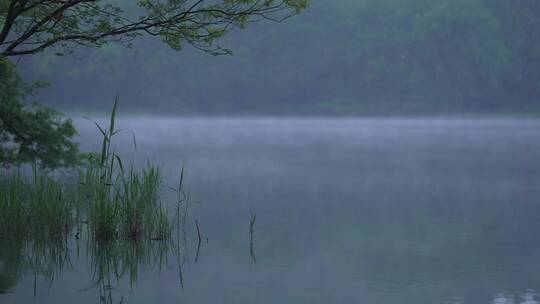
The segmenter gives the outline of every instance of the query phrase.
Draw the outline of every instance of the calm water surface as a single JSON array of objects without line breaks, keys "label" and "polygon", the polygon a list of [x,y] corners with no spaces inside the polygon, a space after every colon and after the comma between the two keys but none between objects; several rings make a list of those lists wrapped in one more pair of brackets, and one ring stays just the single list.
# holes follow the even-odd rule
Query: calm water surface
[{"label": "calm water surface", "polygon": [[[175,186],[182,164],[187,168],[187,186],[194,200],[187,218],[186,243],[181,259],[172,255],[156,263],[158,255],[152,253],[132,272],[110,278],[100,285],[95,282],[95,260],[88,252],[89,245],[69,239],[68,260],[53,274],[26,268],[17,275],[4,274],[0,279],[7,293],[0,295],[1,303],[254,303],[538,303],[540,287],[540,121],[531,120],[273,119],[179,119],[131,118],[118,120],[117,126],[131,129],[137,134],[138,148],[135,153],[129,133],[119,137],[115,148],[126,158],[141,164],[149,160],[162,165],[166,185]],[[100,145],[95,128],[89,121],[77,120],[82,148],[92,149]],[[5,272],[17,261],[12,257],[1,257],[0,270]],[[196,218],[200,225],[203,240],[197,257]],[[251,216],[257,215],[251,243],[249,229]],[[174,192],[164,189],[164,200],[174,201]]]}]

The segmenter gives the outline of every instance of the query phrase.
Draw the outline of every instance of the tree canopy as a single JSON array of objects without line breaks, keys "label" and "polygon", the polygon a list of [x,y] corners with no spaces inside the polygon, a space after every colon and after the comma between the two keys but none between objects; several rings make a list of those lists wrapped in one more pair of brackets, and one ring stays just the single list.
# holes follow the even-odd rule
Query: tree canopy
[{"label": "tree canopy", "polygon": [[70,120],[66,120],[57,112],[51,109],[37,106],[25,107],[20,100],[29,95],[36,86],[25,83],[15,72],[13,64],[4,60],[0,60],[0,165],[17,164],[28,162],[36,162],[45,167],[71,166],[77,163],[79,159],[78,145],[71,141],[76,132]]},{"label": "tree canopy", "polygon": [[248,22],[263,19],[281,21],[306,8],[309,0],[227,0],[219,1],[197,0],[149,0],[127,1],[79,0],[0,0],[0,19],[2,26],[0,33],[0,56],[4,57],[33,54],[53,46],[59,46],[58,53],[71,51],[74,45],[99,47],[112,40],[129,45],[132,40],[144,34],[157,36],[174,49],[181,49],[185,42],[201,50],[215,54],[223,54],[229,52],[213,44],[215,39],[221,37],[235,27],[244,27]]}]

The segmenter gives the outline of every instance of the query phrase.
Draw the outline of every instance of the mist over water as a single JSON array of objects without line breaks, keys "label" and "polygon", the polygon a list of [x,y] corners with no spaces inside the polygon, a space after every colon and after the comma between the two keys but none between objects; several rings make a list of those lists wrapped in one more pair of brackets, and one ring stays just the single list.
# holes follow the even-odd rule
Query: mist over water
[{"label": "mist over water", "polygon": [[[199,220],[203,241],[196,263],[194,247],[189,247],[189,262],[183,266],[183,288],[172,257],[161,270],[151,267],[142,269],[137,283],[132,288],[127,281],[110,282],[118,302],[122,296],[125,303],[172,302],[202,303],[535,303],[540,285],[540,246],[538,240],[540,204],[536,201],[540,194],[540,122],[532,120],[490,119],[263,119],[149,118],[119,118],[117,127],[131,129],[136,134],[137,152],[128,133],[118,137],[114,149],[125,158],[143,164],[149,159],[164,169],[165,185],[175,186],[181,166],[186,167],[186,186],[199,203],[193,204],[187,226],[190,244],[196,243],[195,220]],[[96,292],[87,288],[91,281],[89,270],[82,258],[72,260],[73,265],[49,287],[47,282],[39,283],[35,303],[96,303]],[[28,272],[11,293],[0,298],[0,303],[27,303],[33,301],[34,274]],[[82,149],[96,149],[101,141],[92,122],[76,119]],[[257,216],[251,249],[249,223],[255,212]]]},{"label": "mist over water", "polygon": [[[540,0],[297,0],[275,1],[243,0],[0,1],[0,233],[0,304],[265,303],[349,303],[540,304],[540,293]],[[79,155],[73,137],[83,151],[96,153]],[[29,106],[35,100],[45,108]],[[71,172],[62,166],[77,164]],[[51,172],[29,164],[39,163]]]}]

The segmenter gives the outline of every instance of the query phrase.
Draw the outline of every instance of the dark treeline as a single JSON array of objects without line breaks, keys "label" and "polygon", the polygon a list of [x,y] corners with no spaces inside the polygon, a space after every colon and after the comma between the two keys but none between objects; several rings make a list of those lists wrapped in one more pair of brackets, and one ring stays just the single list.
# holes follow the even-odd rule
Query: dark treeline
[{"label": "dark treeline", "polygon": [[64,109],[79,108],[100,110],[109,107],[112,98],[118,92],[124,105],[129,105],[133,111],[151,111],[175,114],[303,114],[361,113],[372,114],[495,112],[537,112],[540,108],[540,1],[534,0],[317,0],[301,15],[279,24],[255,24],[246,30],[235,32],[221,41],[221,45],[233,49],[234,56],[209,56],[193,50],[178,53],[150,38],[138,41],[132,50],[126,51],[120,46],[109,45],[99,50],[79,50],[73,55],[59,59],[52,51],[21,61],[19,65],[27,78],[51,81],[51,87],[41,91],[38,100]]}]

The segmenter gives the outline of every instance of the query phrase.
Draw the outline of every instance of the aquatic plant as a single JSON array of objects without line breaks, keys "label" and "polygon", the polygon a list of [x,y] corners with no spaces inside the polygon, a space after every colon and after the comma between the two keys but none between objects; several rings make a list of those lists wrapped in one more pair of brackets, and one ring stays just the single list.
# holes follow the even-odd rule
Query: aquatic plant
[{"label": "aquatic plant", "polygon": [[4,238],[8,237],[18,239],[24,236],[26,228],[25,223],[27,219],[27,209],[24,205],[26,183],[20,172],[8,173],[0,170],[0,208],[3,212],[0,212],[0,232]]},{"label": "aquatic plant", "polygon": [[[126,169],[120,156],[115,153],[112,144],[114,136],[124,130],[115,128],[117,108],[117,100],[115,100],[110,116],[109,125],[106,129],[94,121],[103,138],[100,153],[89,153],[83,165],[71,174],[70,178],[61,179],[59,174],[54,174],[36,165],[32,167],[31,175],[25,174],[18,170],[0,171],[0,207],[3,211],[0,215],[0,236],[12,238],[51,238],[64,236],[76,226],[78,236],[82,224],[87,224],[89,235],[99,240],[128,239],[134,241],[145,239],[162,241],[170,238],[175,226],[179,227],[181,223],[185,223],[185,217],[189,195],[183,189],[184,170],[181,171],[179,188],[174,190],[180,194],[176,212],[170,217],[167,209],[160,200],[163,179],[159,168],[149,162],[143,169],[138,169],[131,165]],[[135,135],[133,141],[136,150]]]},{"label": "aquatic plant", "polygon": [[[115,153],[112,143],[114,136],[124,130],[115,128],[117,102],[115,100],[107,129],[94,122],[103,137],[100,153],[87,153],[84,163],[77,169],[67,172],[49,171],[35,164],[28,171],[12,169],[0,171],[0,234],[4,250],[0,250],[0,268],[5,268],[1,261],[9,260],[5,276],[0,276],[0,293],[9,290],[27,268],[35,272],[34,292],[39,281],[37,277],[43,277],[52,283],[66,267],[71,267],[72,249],[75,245],[78,258],[80,250],[80,238],[86,238],[83,244],[93,272],[93,283],[103,291],[102,299],[111,303],[111,279],[118,280],[127,275],[132,285],[137,281],[141,267],[164,268],[170,255],[175,254],[179,269],[179,275],[182,283],[181,265],[186,261],[187,254],[185,226],[190,197],[184,189],[184,169],[182,168],[178,187],[173,189],[179,196],[174,212],[170,212],[160,197],[163,181],[160,168],[148,162],[144,168],[137,168],[132,164],[126,168],[121,157]],[[133,134],[133,142],[136,150],[136,142]]]},{"label": "aquatic plant", "polygon": [[0,219],[1,236],[5,238],[21,238],[30,234],[46,238],[63,236],[68,232],[74,222],[72,185],[68,185],[51,177],[47,171],[33,165],[31,178],[27,178],[19,171],[0,173],[0,207],[2,211]]},{"label": "aquatic plant", "polygon": [[[111,149],[113,137],[123,129],[115,130],[115,125],[117,102],[115,101],[111,114],[109,128],[105,129],[96,122],[94,122],[103,137],[100,157],[92,156],[80,174],[82,178],[80,183],[87,210],[89,226],[95,237],[102,239],[124,238],[137,241],[143,238],[151,238],[155,240],[163,240],[169,238],[173,225],[160,201],[160,191],[162,187],[162,177],[159,168],[149,163],[145,169],[137,170],[131,165],[128,170],[125,170],[121,157]],[[136,145],[135,137],[133,137],[135,149]]]}]

